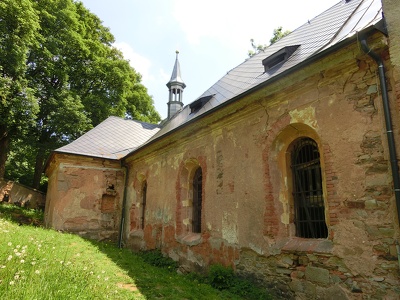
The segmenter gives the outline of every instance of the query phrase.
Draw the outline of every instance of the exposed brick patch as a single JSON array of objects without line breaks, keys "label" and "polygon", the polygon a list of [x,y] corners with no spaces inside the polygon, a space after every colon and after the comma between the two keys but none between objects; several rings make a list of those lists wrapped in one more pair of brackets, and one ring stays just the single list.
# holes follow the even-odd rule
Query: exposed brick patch
[{"label": "exposed brick patch", "polygon": [[[328,204],[328,208],[329,222],[328,226],[333,226],[338,224],[339,220],[338,215],[340,207],[341,201],[340,197],[338,196],[337,189],[338,177],[336,172],[334,168],[334,164],[333,162],[334,158],[329,145],[326,143],[322,143],[322,153],[324,160],[324,169],[326,181],[327,198],[326,201]],[[333,233],[330,229],[330,238],[333,238]]]},{"label": "exposed brick patch", "polygon": [[110,213],[114,212],[116,207],[115,202],[115,196],[107,195],[106,194],[102,196],[101,205],[101,212],[104,213]]},{"label": "exposed brick patch", "polygon": [[[181,185],[182,185],[181,181],[185,178],[181,175],[177,177],[175,184],[176,204],[176,231],[177,235],[181,235],[183,233],[182,214],[182,208],[183,210],[182,201],[182,192]],[[179,169],[178,174],[181,174],[186,175],[186,173],[183,162],[179,165]]]},{"label": "exposed brick patch", "polygon": [[267,132],[267,137],[263,145],[264,179],[265,201],[264,222],[263,235],[268,237],[274,239],[276,238],[280,229],[280,222],[278,214],[276,208],[277,203],[279,202],[274,196],[273,189],[273,185],[271,179],[272,174],[270,174],[269,158],[271,151],[273,141],[275,140],[277,136],[290,122],[290,117],[287,113],[271,125],[271,129]]}]

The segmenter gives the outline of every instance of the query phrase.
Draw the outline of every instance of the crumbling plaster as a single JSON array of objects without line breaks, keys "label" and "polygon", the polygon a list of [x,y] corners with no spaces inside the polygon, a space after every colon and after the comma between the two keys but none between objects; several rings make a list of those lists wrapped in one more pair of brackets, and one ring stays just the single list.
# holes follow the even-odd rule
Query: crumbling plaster
[{"label": "crumbling plaster", "polygon": [[63,230],[77,232],[81,235],[97,239],[109,239],[116,240],[119,228],[119,224],[121,211],[124,173],[119,163],[101,159],[92,159],[81,156],[67,155],[60,155],[53,158],[50,175],[54,178],[51,178],[46,198],[45,220],[47,225],[59,230]]}]

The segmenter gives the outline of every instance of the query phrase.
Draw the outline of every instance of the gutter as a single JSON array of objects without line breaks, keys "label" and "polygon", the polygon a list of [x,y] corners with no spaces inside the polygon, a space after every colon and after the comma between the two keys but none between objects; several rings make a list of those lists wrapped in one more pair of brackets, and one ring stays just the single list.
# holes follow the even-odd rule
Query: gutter
[{"label": "gutter", "polygon": [[122,248],[123,234],[124,229],[125,217],[127,197],[127,191],[128,177],[128,173],[129,169],[126,165],[122,163],[122,159],[121,162],[121,168],[123,168],[125,173],[124,188],[122,206],[121,213],[121,217],[119,233],[118,238],[118,248]]},{"label": "gutter", "polygon": [[385,74],[385,70],[382,58],[370,48],[367,43],[365,35],[360,35],[360,41],[362,50],[372,58],[377,63],[379,75],[384,113],[389,151],[391,166],[395,197],[397,209],[397,213],[399,222],[400,222],[400,183],[398,162],[397,157],[392,125],[389,102],[388,92]]}]

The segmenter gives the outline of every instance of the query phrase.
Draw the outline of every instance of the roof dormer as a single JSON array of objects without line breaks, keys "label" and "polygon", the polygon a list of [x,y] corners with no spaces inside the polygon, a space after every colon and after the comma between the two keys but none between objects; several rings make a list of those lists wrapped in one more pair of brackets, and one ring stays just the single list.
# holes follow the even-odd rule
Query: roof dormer
[{"label": "roof dormer", "polygon": [[265,73],[266,72],[275,67],[279,65],[281,65],[288,60],[291,55],[295,52],[300,45],[294,45],[292,46],[287,46],[274,53],[263,60],[262,63],[264,66]]},{"label": "roof dormer", "polygon": [[194,113],[201,109],[214,95],[208,95],[210,96],[205,96],[200,98],[196,100],[190,104],[189,105],[190,109],[190,113]]}]

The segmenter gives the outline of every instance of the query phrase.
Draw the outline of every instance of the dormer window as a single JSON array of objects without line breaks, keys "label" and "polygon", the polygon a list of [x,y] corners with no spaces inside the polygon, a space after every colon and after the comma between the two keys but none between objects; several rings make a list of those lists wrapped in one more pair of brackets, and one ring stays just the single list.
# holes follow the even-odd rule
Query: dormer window
[{"label": "dormer window", "polygon": [[208,96],[202,97],[196,100],[190,104],[189,105],[190,109],[190,113],[194,113],[201,109],[214,95],[210,95]]},{"label": "dormer window", "polygon": [[263,60],[262,63],[264,66],[265,73],[266,72],[275,67],[282,64],[288,60],[290,56],[294,53],[299,46],[300,45],[296,45],[292,46],[288,46],[284,48],[281,49]]}]

